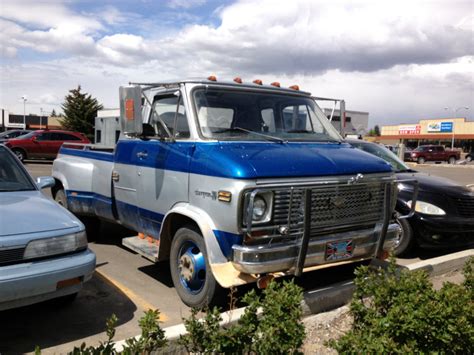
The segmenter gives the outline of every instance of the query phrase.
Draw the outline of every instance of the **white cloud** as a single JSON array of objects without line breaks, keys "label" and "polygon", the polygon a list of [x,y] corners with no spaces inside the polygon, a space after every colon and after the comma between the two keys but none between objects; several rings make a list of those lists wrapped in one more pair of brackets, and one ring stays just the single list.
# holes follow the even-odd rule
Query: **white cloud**
[{"label": "white cloud", "polygon": [[169,8],[176,9],[180,9],[178,8],[185,9],[189,9],[195,7],[201,6],[206,3],[206,0],[168,0],[167,5]]},{"label": "white cloud", "polygon": [[[222,6],[215,12],[221,19],[220,26],[190,25],[171,35],[157,27],[148,33],[132,34],[127,26],[129,18],[140,18],[135,14],[124,14],[114,7],[102,8],[103,17],[72,13],[65,3],[48,2],[46,8],[50,13],[47,21],[31,13],[41,5],[32,5],[31,10],[22,5],[22,15],[11,10],[0,14],[0,33],[1,55],[10,58],[18,53],[18,49],[27,48],[46,53],[62,53],[66,58],[27,64],[18,60],[2,68],[0,105],[18,106],[15,100],[28,87],[30,96],[39,95],[48,81],[48,94],[61,98],[73,87],[80,84],[109,107],[116,106],[118,86],[129,81],[147,81],[194,76],[204,77],[212,73],[228,78],[239,75],[248,80],[259,76],[267,82],[279,80],[288,84],[299,83],[302,88],[321,96],[346,97],[348,108],[371,111],[371,118],[381,122],[414,115],[440,114],[443,107],[455,104],[473,106],[473,20],[471,3],[460,1],[451,3],[406,1],[382,2],[353,2],[243,0],[228,6]],[[202,2],[171,1],[167,3],[170,7],[183,9],[190,5],[199,6]],[[120,24],[120,33],[112,32],[109,26]]]}]

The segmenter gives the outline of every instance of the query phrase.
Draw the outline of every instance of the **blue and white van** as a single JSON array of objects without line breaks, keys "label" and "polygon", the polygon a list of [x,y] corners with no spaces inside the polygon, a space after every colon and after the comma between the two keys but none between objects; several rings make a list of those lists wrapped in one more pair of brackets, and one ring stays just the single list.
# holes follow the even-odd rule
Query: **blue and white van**
[{"label": "blue and white van", "polygon": [[213,302],[219,294],[218,290],[273,277],[291,274],[299,275],[303,272],[380,256],[395,245],[400,233],[400,227],[391,220],[397,191],[394,175],[388,163],[344,143],[309,93],[301,91],[296,87],[286,89],[273,85],[266,86],[259,83],[222,82],[210,79],[134,85],[120,88],[122,136],[113,150],[96,145],[64,145],[53,165],[53,175],[57,181],[53,194],[55,199],[77,215],[116,222],[136,231],[139,236],[124,239],[123,244],[154,261],[169,260],[171,275],[177,292],[186,305],[202,306]]}]

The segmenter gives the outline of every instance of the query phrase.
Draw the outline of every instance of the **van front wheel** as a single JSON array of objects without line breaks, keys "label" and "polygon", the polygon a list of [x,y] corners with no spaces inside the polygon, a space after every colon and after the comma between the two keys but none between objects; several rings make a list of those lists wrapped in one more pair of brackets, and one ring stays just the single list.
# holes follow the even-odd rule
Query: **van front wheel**
[{"label": "van front wheel", "polygon": [[204,240],[199,231],[190,226],[178,230],[174,236],[170,251],[170,271],[175,288],[183,303],[191,307],[201,308],[215,303],[221,289],[214,277],[210,268]]}]

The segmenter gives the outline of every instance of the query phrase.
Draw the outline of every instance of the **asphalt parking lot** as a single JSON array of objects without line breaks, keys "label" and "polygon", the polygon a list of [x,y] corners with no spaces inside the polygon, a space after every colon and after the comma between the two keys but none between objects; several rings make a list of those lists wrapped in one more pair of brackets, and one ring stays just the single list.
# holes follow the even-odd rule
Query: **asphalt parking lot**
[{"label": "asphalt parking lot", "polygon": [[[183,317],[189,316],[189,309],[179,299],[173,287],[167,263],[154,264],[121,246],[121,238],[134,234],[118,226],[103,223],[100,233],[90,247],[97,254],[97,272],[91,281],[87,283],[75,302],[69,305],[62,306],[53,301],[8,311],[0,312],[0,324],[4,325],[0,334],[0,354],[33,352],[36,344],[47,353],[64,353],[72,350],[73,346],[78,346],[84,341],[90,344],[96,344],[101,340],[105,340],[105,320],[112,314],[116,314],[119,320],[115,339],[119,340],[139,334],[138,320],[148,308],[158,308],[162,314],[162,327],[181,323]],[[305,274],[298,282],[304,289],[309,290],[351,278],[355,265],[350,265]],[[462,184],[474,184],[474,169],[462,167],[444,167],[428,164],[415,168],[421,171],[450,178]],[[26,166],[33,176],[51,175],[52,162],[27,162]],[[443,254],[443,252],[419,252],[411,258],[400,261],[404,264]],[[246,286],[237,291],[242,294],[253,286]],[[49,190],[45,190],[45,194],[50,194]]]}]

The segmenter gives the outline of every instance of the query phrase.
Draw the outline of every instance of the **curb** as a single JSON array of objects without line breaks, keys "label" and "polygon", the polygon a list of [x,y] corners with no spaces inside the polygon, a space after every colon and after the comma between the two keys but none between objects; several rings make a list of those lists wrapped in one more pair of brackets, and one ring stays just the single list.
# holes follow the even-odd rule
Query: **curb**
[{"label": "curb", "polygon": [[430,163],[420,164],[413,162],[405,162],[406,165],[413,167],[430,167],[435,166],[433,167],[453,168],[457,168],[474,169],[474,165],[459,164],[455,164],[439,163],[441,164],[434,163],[428,164]]},{"label": "curb", "polygon": [[[334,284],[324,288],[305,292],[303,296],[302,306],[303,310],[303,317],[336,309],[349,303],[352,297],[355,288],[353,280],[349,280]],[[474,249],[467,250],[417,262],[404,266],[400,265],[400,267],[411,271],[420,270],[425,270],[431,276],[435,276],[440,275],[452,270],[461,269],[469,258],[474,256]],[[180,336],[186,333],[184,324],[177,325],[164,328],[165,335],[168,340],[168,347],[159,353],[173,353],[181,348],[176,343]],[[220,325],[229,325],[237,322],[244,313],[245,308],[239,308],[234,310],[225,312],[221,314],[223,320]],[[115,342],[115,350],[122,351],[125,344],[125,340]],[[376,262],[382,267],[388,264],[385,262]],[[140,336],[134,337],[139,338]]]}]

